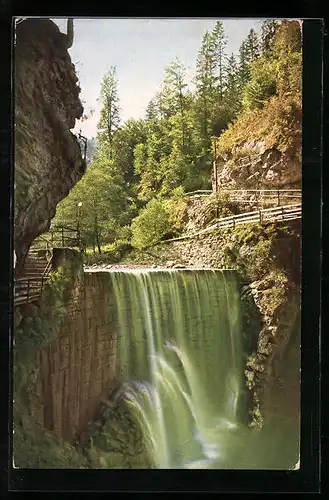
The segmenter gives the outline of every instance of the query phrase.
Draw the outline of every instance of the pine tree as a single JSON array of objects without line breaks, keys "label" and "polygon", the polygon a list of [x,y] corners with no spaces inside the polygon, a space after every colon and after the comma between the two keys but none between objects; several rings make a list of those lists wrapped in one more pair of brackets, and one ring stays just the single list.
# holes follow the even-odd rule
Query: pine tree
[{"label": "pine tree", "polygon": [[272,50],[272,46],[277,29],[278,29],[279,23],[277,20],[266,20],[262,22],[261,31],[261,49],[262,55],[267,56],[265,57],[270,57]]},{"label": "pine tree", "polygon": [[180,121],[182,142],[181,146],[183,152],[186,142],[186,129],[184,117],[186,107],[185,90],[187,89],[187,85],[185,82],[185,68],[177,59],[165,69],[164,90],[166,97],[170,104],[171,116],[178,114],[180,118]]},{"label": "pine tree", "polygon": [[248,61],[246,47],[246,41],[244,40],[241,45],[239,49],[239,76],[241,87],[245,87],[243,86],[249,81],[250,77],[249,63]]},{"label": "pine tree", "polygon": [[146,108],[145,117],[146,117],[146,121],[149,122],[157,118],[157,108],[156,106],[155,99],[151,99],[148,104]]},{"label": "pine tree", "polygon": [[218,81],[218,88],[219,96],[221,100],[223,99],[224,89],[224,74],[225,70],[224,66],[225,56],[225,49],[227,42],[227,40],[222,22],[218,21],[215,26],[212,32],[212,35],[214,47],[214,52],[217,69]]},{"label": "pine tree", "polygon": [[259,40],[257,34],[253,28],[252,27],[245,41],[245,50],[246,62],[249,63],[254,61],[254,60],[260,56],[260,45]]},{"label": "pine tree", "polygon": [[196,87],[198,102],[198,113],[201,124],[201,135],[207,149],[210,147],[211,124],[211,116],[215,101],[216,101],[217,85],[216,70],[217,64],[214,40],[212,35],[207,31],[203,38],[202,45],[198,55],[196,73]]},{"label": "pine tree", "polygon": [[224,95],[225,99],[225,103],[228,108],[233,111],[233,115],[236,115],[240,108],[241,104],[241,94],[239,73],[238,64],[236,58],[232,52],[230,57],[228,58],[226,68],[226,87]]},{"label": "pine tree", "polygon": [[241,93],[243,93],[244,89],[251,79],[251,73],[250,69],[251,63],[257,59],[260,55],[260,46],[258,38],[256,33],[254,29],[251,29],[246,39],[242,41],[241,45],[239,49],[239,57],[238,66],[240,89]]},{"label": "pine tree", "polygon": [[118,86],[116,74],[116,67],[112,66],[109,71],[109,72],[104,75],[101,84],[100,99],[102,106],[98,128],[100,132],[100,136],[106,138],[110,145],[110,154],[112,158],[112,152],[113,136],[119,126],[120,122],[119,107]]}]

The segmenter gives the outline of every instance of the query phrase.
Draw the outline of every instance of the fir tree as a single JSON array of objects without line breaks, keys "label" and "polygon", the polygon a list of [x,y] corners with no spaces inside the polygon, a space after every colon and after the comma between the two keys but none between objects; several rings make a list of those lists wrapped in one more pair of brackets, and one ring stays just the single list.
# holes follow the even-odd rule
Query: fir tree
[{"label": "fir tree", "polygon": [[112,151],[113,137],[115,132],[118,128],[120,123],[119,107],[118,86],[116,74],[116,68],[112,66],[107,74],[105,74],[102,80],[101,85],[100,99],[102,106],[98,127],[101,137],[105,137],[110,145],[110,155],[112,158]]}]

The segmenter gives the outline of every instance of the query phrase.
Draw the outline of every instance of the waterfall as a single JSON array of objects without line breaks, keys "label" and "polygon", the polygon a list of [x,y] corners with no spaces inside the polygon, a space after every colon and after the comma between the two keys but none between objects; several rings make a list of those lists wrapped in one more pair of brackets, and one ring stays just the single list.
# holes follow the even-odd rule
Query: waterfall
[{"label": "waterfall", "polygon": [[240,425],[244,387],[243,373],[244,369],[240,313],[240,295],[235,273],[231,271],[197,270],[136,270],[110,272],[114,296],[118,345],[118,375],[123,384],[124,396],[143,429],[155,464],[159,468],[219,467],[225,439],[218,439],[222,434],[227,435]]}]

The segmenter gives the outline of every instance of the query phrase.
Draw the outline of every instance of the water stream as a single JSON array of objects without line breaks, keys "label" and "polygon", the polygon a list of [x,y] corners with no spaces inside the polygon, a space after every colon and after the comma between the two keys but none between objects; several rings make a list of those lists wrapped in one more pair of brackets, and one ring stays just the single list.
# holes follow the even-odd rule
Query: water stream
[{"label": "water stream", "polygon": [[[290,446],[288,433],[275,428],[256,431],[249,428],[244,375],[245,356],[242,333],[239,286],[234,271],[202,270],[183,270],[139,270],[109,272],[114,294],[114,307],[117,324],[119,377],[123,383],[124,398],[142,427],[153,462],[157,468],[288,468],[296,463],[296,439],[292,438]],[[279,449],[280,444],[285,447],[285,459]]]}]

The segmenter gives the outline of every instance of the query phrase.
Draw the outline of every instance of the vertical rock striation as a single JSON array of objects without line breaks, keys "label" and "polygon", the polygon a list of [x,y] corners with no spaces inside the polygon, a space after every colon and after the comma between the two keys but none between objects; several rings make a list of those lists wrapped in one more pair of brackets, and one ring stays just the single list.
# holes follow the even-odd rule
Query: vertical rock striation
[{"label": "vertical rock striation", "polygon": [[86,171],[77,137],[69,130],[75,127],[75,120],[82,116],[83,108],[79,97],[80,89],[74,67],[67,49],[67,35],[63,34],[52,21],[45,19],[29,19],[17,24],[14,54],[15,62],[15,193],[14,244],[17,257],[17,270],[21,269],[26,254],[32,242],[36,237],[49,228],[51,221],[55,214],[57,204],[65,197]]}]

